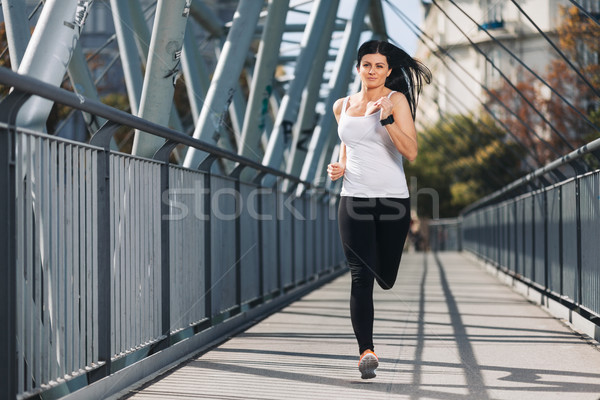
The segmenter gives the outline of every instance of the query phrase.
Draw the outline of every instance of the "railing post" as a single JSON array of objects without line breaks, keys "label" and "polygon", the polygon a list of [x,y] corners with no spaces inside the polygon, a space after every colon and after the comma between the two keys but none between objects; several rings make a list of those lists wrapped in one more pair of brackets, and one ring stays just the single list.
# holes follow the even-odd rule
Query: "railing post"
[{"label": "railing post", "polygon": [[559,221],[559,269],[560,273],[559,286],[559,293],[564,294],[564,281],[563,268],[564,264],[563,235],[563,209],[562,205],[563,199],[563,191],[564,185],[558,186],[558,196]]},{"label": "railing post", "polygon": [[264,215],[263,204],[264,206],[263,195],[265,194],[262,187],[260,183],[264,177],[264,173],[260,172],[254,178],[251,182],[260,187],[259,191],[257,209],[259,210],[258,214],[261,216],[258,220],[258,245],[259,243],[258,252],[259,252],[258,256],[259,264],[258,268],[259,278],[259,295],[261,302],[265,302],[265,295],[266,297],[264,281],[265,277],[264,271],[265,269],[265,263],[263,262],[264,256],[264,219],[261,217]]},{"label": "railing post", "polygon": [[240,164],[228,175],[235,180],[235,196],[236,208],[235,212],[236,217],[235,222],[235,258],[236,296],[236,304],[239,312],[242,312],[242,284],[241,257],[242,259],[241,250],[241,218],[242,210],[241,187],[240,177],[245,165]]},{"label": "railing post", "polygon": [[176,146],[178,142],[168,140],[154,155],[154,159],[161,162],[161,175],[160,180],[161,200],[161,231],[160,235],[161,241],[161,330],[162,338],[161,343],[155,350],[162,350],[170,345],[171,319],[170,270],[170,206],[169,201],[170,197],[168,192],[170,187],[169,176],[169,158],[172,151]]},{"label": "railing post", "polygon": [[210,210],[212,190],[211,189],[211,168],[213,163],[217,158],[210,155],[202,161],[198,167],[198,170],[204,173],[204,180],[203,185],[204,189],[203,196],[203,202],[204,230],[204,266],[205,270],[204,277],[205,280],[204,285],[205,315],[208,322],[208,326],[212,326],[213,317],[212,306],[212,266],[211,223],[212,219]]},{"label": "railing post", "polygon": [[9,128],[0,128],[0,186],[5,192],[0,198],[0,220],[3,221],[0,225],[0,272],[3,276],[0,280],[0,323],[2,327],[0,331],[0,343],[2,347],[0,353],[0,365],[2,365],[2,373],[0,373],[0,398],[12,399],[16,398],[17,390],[17,375],[18,371],[17,364],[16,335],[16,267],[15,186],[15,144],[16,134]]},{"label": "railing post", "polygon": [[112,222],[110,214],[110,155],[109,142],[105,141],[102,151],[98,151],[96,167],[97,190],[96,194],[97,214],[97,271],[96,282],[98,311],[96,329],[98,340],[98,360],[101,364],[99,368],[90,373],[91,383],[110,375],[112,354],[111,347],[111,333],[112,329],[111,318],[112,305],[111,296],[112,276],[111,272],[110,235]]},{"label": "railing post", "polygon": [[576,229],[577,241],[576,239],[577,247],[577,278],[576,276],[577,284],[577,297],[576,302],[578,305],[582,304],[582,252],[581,229],[581,200],[580,195],[581,191],[580,182],[580,177],[575,177],[576,203]]},{"label": "railing post", "polygon": [[543,202],[544,224],[544,286],[547,292],[550,290],[549,285],[549,259],[548,236],[548,190],[544,188],[543,192]]},{"label": "railing post", "polygon": [[18,357],[24,356],[17,354],[17,318],[16,311],[17,307],[16,290],[16,197],[15,193],[16,187],[16,131],[10,127],[15,125],[17,115],[22,105],[29,99],[30,95],[14,89],[0,104],[0,121],[10,125],[6,128],[0,128],[0,187],[4,189],[5,193],[0,199],[0,221],[4,221],[0,226],[0,272],[3,276],[0,280],[0,322],[2,329],[0,329],[0,364],[3,368],[0,378],[0,398],[12,399],[16,398],[18,391]]}]

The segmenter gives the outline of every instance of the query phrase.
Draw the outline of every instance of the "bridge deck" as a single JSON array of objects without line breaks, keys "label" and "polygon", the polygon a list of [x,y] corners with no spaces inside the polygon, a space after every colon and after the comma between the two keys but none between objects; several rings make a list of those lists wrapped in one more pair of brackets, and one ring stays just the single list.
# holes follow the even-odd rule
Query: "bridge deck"
[{"label": "bridge deck", "polygon": [[598,400],[600,396],[600,353],[597,344],[574,332],[564,324],[501,283],[469,258],[459,253],[443,253],[438,256],[410,253],[404,256],[397,285],[390,291],[376,290],[375,349],[381,360],[376,379],[362,381],[357,370],[357,350],[349,317],[349,275],[344,275],[208,352],[187,362],[127,396],[133,399],[199,398],[214,399],[498,399],[583,399]]}]

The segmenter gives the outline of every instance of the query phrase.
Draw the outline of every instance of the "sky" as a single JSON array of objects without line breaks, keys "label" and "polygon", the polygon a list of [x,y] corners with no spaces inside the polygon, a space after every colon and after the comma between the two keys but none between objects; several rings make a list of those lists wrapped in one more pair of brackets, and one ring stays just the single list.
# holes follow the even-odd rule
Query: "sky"
[{"label": "sky", "polygon": [[[417,46],[417,38],[408,28],[400,16],[397,15],[396,11],[389,6],[388,2],[392,3],[410,19],[420,27],[422,19],[422,14],[421,0],[381,0],[387,30],[391,41],[403,47],[405,51],[414,56]],[[356,0],[341,0],[338,15],[340,17],[350,19],[356,2]],[[368,40],[368,34],[364,33],[365,40]]]},{"label": "sky", "polygon": [[[417,48],[417,37],[409,30],[404,22],[388,4],[386,0],[382,0],[382,4],[384,12],[388,34],[393,41],[403,47],[405,51],[414,56]],[[423,16],[422,8],[420,0],[388,0],[395,4],[404,14],[418,26],[421,26]]]}]

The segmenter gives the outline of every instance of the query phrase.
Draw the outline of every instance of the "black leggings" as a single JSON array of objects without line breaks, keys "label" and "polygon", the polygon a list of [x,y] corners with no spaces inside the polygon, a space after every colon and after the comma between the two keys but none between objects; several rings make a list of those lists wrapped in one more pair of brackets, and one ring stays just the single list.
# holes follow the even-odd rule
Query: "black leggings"
[{"label": "black leggings", "polygon": [[373,324],[374,318],[373,295],[374,280],[385,290],[392,288],[396,279],[404,245],[410,225],[410,198],[363,198],[342,196],[340,202],[338,212],[338,221],[343,250],[349,266],[352,276],[350,306],[352,324],[359,348],[359,355],[367,349],[373,350]]}]

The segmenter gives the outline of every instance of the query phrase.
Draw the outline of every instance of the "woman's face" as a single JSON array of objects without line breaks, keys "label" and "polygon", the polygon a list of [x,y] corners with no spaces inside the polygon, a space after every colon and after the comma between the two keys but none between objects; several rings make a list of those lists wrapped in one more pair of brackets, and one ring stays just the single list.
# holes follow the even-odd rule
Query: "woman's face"
[{"label": "woman's face", "polygon": [[387,63],[387,59],[384,55],[377,53],[373,54],[367,54],[362,57],[360,64],[357,69],[363,83],[368,88],[373,88],[383,86],[387,77],[390,75],[391,71]]}]

